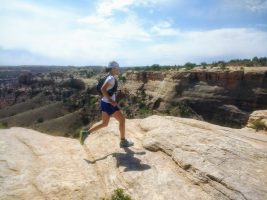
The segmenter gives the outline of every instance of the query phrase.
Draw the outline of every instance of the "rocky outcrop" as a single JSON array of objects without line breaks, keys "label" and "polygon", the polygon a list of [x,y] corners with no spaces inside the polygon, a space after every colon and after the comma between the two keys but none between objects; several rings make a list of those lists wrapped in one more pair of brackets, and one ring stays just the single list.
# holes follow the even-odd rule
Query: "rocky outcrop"
[{"label": "rocky outcrop", "polygon": [[267,198],[267,134],[257,134],[254,130],[247,128],[239,130],[212,125],[208,123],[191,119],[171,117],[152,116],[145,119],[126,120],[127,136],[135,142],[135,147],[120,149],[119,144],[118,124],[115,120],[111,120],[110,125],[94,134],[90,135],[82,147],[76,139],[51,136],[28,129],[20,128],[0,129],[0,200],[35,199],[61,200],[76,199],[100,199],[108,195],[115,189],[119,187],[124,189],[134,200],[193,200],[197,199],[210,200],[263,200]]},{"label": "rocky outcrop", "polygon": [[[143,119],[142,126],[144,130],[149,130],[144,140],[144,148],[157,152],[163,152],[171,157],[176,164],[183,169],[189,179],[194,183],[210,194],[214,199],[266,199],[266,192],[256,186],[254,182],[260,182],[264,185],[267,184],[266,179],[262,177],[263,171],[267,170],[266,165],[266,147],[267,137],[260,135],[254,135],[250,132],[243,129],[242,131],[216,126],[211,126],[205,123],[200,123],[194,120],[188,120],[168,117],[163,120],[172,128],[167,130],[163,127],[155,126],[154,120]],[[265,163],[264,165],[260,166],[260,163]],[[181,126],[183,123],[183,129]],[[158,118],[154,116],[153,118]]]},{"label": "rocky outcrop", "polygon": [[[267,108],[267,67],[263,67],[256,70],[252,68],[234,69],[229,70],[211,69],[196,69],[187,71],[185,70],[160,72],[154,72],[150,71],[144,72],[131,71],[126,73],[126,87],[134,94],[141,87],[143,88],[147,96],[147,104],[152,109],[156,108],[156,110],[172,114],[177,112],[172,112],[181,102],[189,107],[197,114],[201,116],[204,120],[221,125],[235,127],[239,128],[246,125],[250,113],[255,110]],[[160,103],[156,106],[154,106],[155,102],[160,98]]]}]

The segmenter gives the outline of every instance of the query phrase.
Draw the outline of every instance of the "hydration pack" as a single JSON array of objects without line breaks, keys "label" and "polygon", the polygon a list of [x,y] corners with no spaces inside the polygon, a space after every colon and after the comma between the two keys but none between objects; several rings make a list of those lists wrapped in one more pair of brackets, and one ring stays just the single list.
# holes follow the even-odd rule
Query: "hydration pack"
[{"label": "hydration pack", "polygon": [[[99,79],[97,85],[96,84],[96,89],[101,96],[103,96],[101,89],[107,78],[110,74],[107,75]],[[116,79],[115,78],[115,83],[113,87],[112,89],[111,87],[111,89],[107,91],[110,96],[111,96],[117,91],[118,83]]]}]

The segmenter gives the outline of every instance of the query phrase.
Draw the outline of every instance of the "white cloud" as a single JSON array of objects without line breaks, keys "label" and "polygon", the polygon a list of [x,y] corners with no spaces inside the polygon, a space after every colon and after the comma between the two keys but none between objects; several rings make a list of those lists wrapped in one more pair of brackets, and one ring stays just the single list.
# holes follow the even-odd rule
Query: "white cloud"
[{"label": "white cloud", "polygon": [[111,26],[112,22],[112,19],[111,18],[107,18],[102,16],[94,15],[96,16],[90,16],[79,18],[77,21],[78,23],[86,25],[93,26],[99,29],[100,28],[106,28],[106,29]]},{"label": "white cloud", "polygon": [[0,0],[0,6],[1,4],[0,11],[3,12],[17,13],[15,12],[23,13],[20,15],[26,14],[30,15],[29,14],[37,16],[41,16],[49,18],[55,18],[67,16],[70,16],[70,13],[66,11],[61,10],[52,8],[53,7],[48,7],[40,6],[36,4],[29,3],[24,1],[12,0]]},{"label": "white cloud", "polygon": [[[237,28],[227,29],[219,29],[203,31],[182,31],[182,29],[175,28],[171,19],[163,19],[152,26],[144,26],[143,21],[131,10],[131,6],[139,6],[144,5],[149,6],[163,3],[163,0],[158,0],[154,1],[150,0],[125,0],[120,5],[117,3],[122,1],[109,0],[101,1],[96,6],[96,10],[88,16],[84,16],[55,9],[50,10],[49,15],[45,11],[49,8],[36,5],[15,1],[9,4],[5,0],[0,9],[7,11],[21,10],[29,15],[23,15],[10,12],[6,17],[0,13],[0,45],[7,49],[19,49],[29,53],[20,54],[21,56],[15,58],[20,62],[31,61],[30,57],[37,55],[40,57],[40,64],[44,64],[46,58],[60,63],[54,64],[74,64],[78,65],[95,64],[106,64],[107,61],[116,59],[122,62],[122,65],[144,65],[157,63],[162,64],[180,64],[188,61],[193,62],[208,61],[209,58],[231,56],[234,58],[250,58],[254,56],[266,56],[267,48],[267,33],[254,29]],[[124,18],[117,19],[115,15],[115,11],[121,11],[125,13]],[[5,59],[10,61],[12,52],[11,50],[6,58],[1,57],[2,62]],[[37,60],[33,59],[34,63],[35,65]]]},{"label": "white cloud", "polygon": [[267,9],[267,1],[265,0],[245,0],[245,5],[246,3],[247,8],[251,9],[252,11],[263,10]]},{"label": "white cloud", "polygon": [[101,15],[102,16],[111,16],[115,10],[116,12],[117,10],[126,12],[128,11],[127,7],[131,5],[136,1],[134,0],[102,0],[100,4],[98,4],[97,9],[97,14]]},{"label": "white cloud", "polygon": [[170,43],[166,43],[156,44],[150,47],[150,51],[155,53],[153,55],[161,57],[162,61],[164,59],[161,55],[165,54],[165,62],[168,60],[182,63],[190,61],[198,62],[208,60],[208,59],[221,57],[222,60],[225,57],[240,58],[251,58],[256,55],[261,56],[266,56],[267,48],[267,33],[253,29],[236,29],[219,29],[197,32],[198,31],[182,32],[177,36],[177,40]]},{"label": "white cloud", "polygon": [[[150,34],[142,26],[139,19],[134,12],[130,11],[127,7],[134,4],[137,0],[106,0],[99,3],[97,7],[96,13],[93,13],[89,16],[83,17],[77,20],[78,23],[85,25],[83,29],[86,31],[88,29],[92,30],[92,35],[102,35],[104,41],[106,41],[111,39],[115,40],[119,43],[126,40],[141,41],[150,41]],[[115,11],[122,10],[128,14],[124,18],[119,20],[112,16]]]},{"label": "white cloud", "polygon": [[155,25],[151,28],[151,32],[157,35],[162,36],[176,36],[181,32],[178,29],[172,28],[172,24],[169,21],[165,20],[166,21],[161,21],[157,24]]},{"label": "white cloud", "polygon": [[267,10],[267,0],[225,0],[225,1],[227,4],[243,8],[248,9],[254,12],[255,11],[260,11]]},{"label": "white cloud", "polygon": [[[115,11],[121,11],[126,12],[126,13],[130,11],[128,7],[133,6],[139,6],[152,7],[156,5],[159,6],[172,4],[170,3],[175,2],[177,3],[177,0],[176,1],[172,0],[100,0],[98,5],[97,6],[97,14],[101,16],[112,16]],[[183,0],[178,0],[181,1]]]},{"label": "white cloud", "polygon": [[140,6],[144,6],[149,7],[157,5],[158,6],[170,5],[174,3],[184,2],[186,0],[135,0],[135,5]]}]

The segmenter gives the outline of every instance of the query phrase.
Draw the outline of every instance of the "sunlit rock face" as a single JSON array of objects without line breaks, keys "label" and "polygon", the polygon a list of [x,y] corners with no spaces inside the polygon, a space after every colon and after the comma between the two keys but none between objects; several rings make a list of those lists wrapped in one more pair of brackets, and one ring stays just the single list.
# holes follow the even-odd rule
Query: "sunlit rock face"
[{"label": "sunlit rock face", "polygon": [[252,199],[257,200],[267,200],[267,135],[257,132],[252,128],[235,129],[223,127],[192,119],[154,115],[144,119],[126,120],[126,134],[135,144],[132,148],[119,148],[119,134],[117,121],[111,120],[109,126],[98,131],[88,137],[83,146],[75,139],[53,136],[23,128],[0,129],[0,199],[6,200],[29,199],[53,199],[62,200],[81,199],[88,200],[108,197],[115,188],[123,188],[134,200],[193,200],[197,199],[204,200]]},{"label": "sunlit rock face", "polygon": [[145,72],[132,71],[126,73],[126,82],[125,86],[133,95],[138,90],[143,89],[148,98],[147,103],[150,107],[152,109],[179,116],[179,112],[168,112],[174,110],[177,105],[181,111],[179,104],[183,102],[192,109],[192,113],[200,116],[206,121],[226,126],[231,126],[239,128],[245,126],[247,122],[250,113],[255,110],[267,108],[267,67],[263,67],[256,70],[251,69],[241,70],[234,69],[226,71],[218,70],[207,70],[199,69],[187,71],[185,70],[176,71],[156,72],[149,71]]}]

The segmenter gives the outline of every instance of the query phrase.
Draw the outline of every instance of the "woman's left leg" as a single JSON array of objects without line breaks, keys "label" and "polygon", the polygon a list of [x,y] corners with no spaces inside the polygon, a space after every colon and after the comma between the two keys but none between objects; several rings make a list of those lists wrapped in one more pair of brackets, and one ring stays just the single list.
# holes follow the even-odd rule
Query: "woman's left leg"
[{"label": "woman's left leg", "polygon": [[119,123],[120,136],[123,141],[125,138],[125,118],[121,111],[119,110],[117,111],[112,115]]}]

